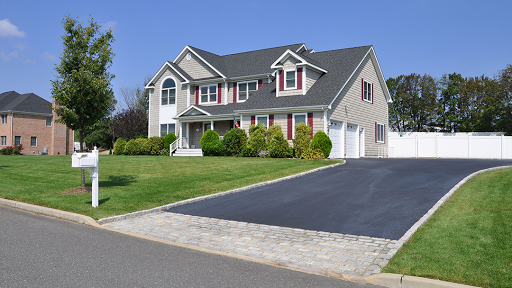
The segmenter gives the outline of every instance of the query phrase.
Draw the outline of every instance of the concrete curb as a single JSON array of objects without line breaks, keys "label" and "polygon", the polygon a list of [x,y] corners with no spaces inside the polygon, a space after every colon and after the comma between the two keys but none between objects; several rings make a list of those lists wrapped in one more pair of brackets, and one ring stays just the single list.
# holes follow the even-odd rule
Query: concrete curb
[{"label": "concrete curb", "polygon": [[75,222],[80,224],[84,224],[97,227],[101,227],[94,219],[88,216],[46,207],[31,204],[0,198],[0,205],[6,206],[35,213],[44,215],[56,218],[70,221]]},{"label": "concrete curb", "polygon": [[476,287],[467,285],[437,280],[419,277],[397,274],[386,273],[382,273],[363,278],[359,278],[355,277],[350,280],[376,285],[392,288],[430,288],[434,287],[439,288],[465,288]]},{"label": "concrete curb", "polygon": [[283,181],[303,176],[312,173],[326,169],[336,167],[342,165],[346,163],[344,160],[343,163],[338,163],[331,165],[321,167],[301,173],[280,178],[247,186],[239,188],[217,193],[198,197],[177,202],[157,207],[151,209],[134,212],[122,215],[120,215],[104,218],[98,220],[98,224],[102,225],[108,223],[142,216],[148,214],[161,212],[175,207],[183,205],[201,201],[219,197],[248,190],[254,188],[264,186]]}]

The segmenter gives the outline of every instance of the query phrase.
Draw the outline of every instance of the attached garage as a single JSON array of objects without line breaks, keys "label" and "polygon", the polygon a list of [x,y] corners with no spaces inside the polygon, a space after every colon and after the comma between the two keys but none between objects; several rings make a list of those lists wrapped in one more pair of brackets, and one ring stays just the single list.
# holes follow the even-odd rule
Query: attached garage
[{"label": "attached garage", "polygon": [[332,147],[331,152],[329,156],[329,158],[343,158],[344,156],[344,144],[343,140],[344,140],[343,122],[336,121],[332,121],[329,123],[331,123],[329,132],[329,136],[332,143]]},{"label": "attached garage", "polygon": [[346,148],[346,158],[359,158],[359,140],[358,125],[349,123],[347,123],[347,127]]}]

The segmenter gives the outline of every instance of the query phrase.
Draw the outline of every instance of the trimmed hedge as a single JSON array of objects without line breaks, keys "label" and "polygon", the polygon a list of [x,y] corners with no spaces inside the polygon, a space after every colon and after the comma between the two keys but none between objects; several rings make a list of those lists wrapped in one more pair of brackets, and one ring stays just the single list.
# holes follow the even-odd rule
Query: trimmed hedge
[{"label": "trimmed hedge", "polygon": [[141,148],[141,152],[142,152],[147,155],[160,155],[160,151],[165,147],[163,147],[164,143],[163,137],[153,136],[148,139],[146,143],[145,142]]},{"label": "trimmed hedge", "polygon": [[292,150],[288,142],[284,137],[282,131],[278,131],[273,137],[271,141],[270,142],[269,147],[270,157],[275,158],[285,158],[292,157]]},{"label": "trimmed hedge", "polygon": [[298,158],[302,158],[302,153],[303,153],[310,148],[311,138],[311,130],[312,128],[306,125],[306,124],[302,122],[295,126],[295,137],[293,140],[293,145],[295,153],[295,157]]},{"label": "trimmed hedge", "polygon": [[139,155],[141,146],[140,145],[139,143],[138,143],[133,139],[126,143],[124,153],[126,155]]},{"label": "trimmed hedge", "polygon": [[121,137],[117,139],[114,145],[114,154],[117,155],[123,155],[124,153],[126,142],[127,141],[123,138]]},{"label": "trimmed hedge", "polygon": [[238,128],[234,128],[228,131],[225,134],[222,141],[226,148],[228,153],[227,155],[235,156],[239,156],[242,152],[242,149],[247,145],[248,139],[247,135],[245,131],[245,130]]},{"label": "trimmed hedge", "polygon": [[169,149],[170,144],[177,140],[177,136],[173,133],[172,132],[165,135],[164,140],[164,147],[165,149]]},{"label": "trimmed hedge", "polygon": [[202,148],[204,157],[205,156],[226,156],[228,153],[228,151],[223,143],[220,139],[218,139],[212,141],[208,143]]},{"label": "trimmed hedge", "polygon": [[311,160],[318,160],[323,159],[325,158],[322,150],[318,149],[307,149],[302,153],[302,157],[300,158]]},{"label": "trimmed hedge", "polygon": [[[205,132],[201,138],[200,140],[200,144],[202,149],[209,143],[216,140],[219,140],[220,138],[217,132],[213,130],[209,129],[205,131]],[[204,154],[204,149],[203,152]]]},{"label": "trimmed hedge", "polygon": [[325,158],[329,157],[332,147],[332,142],[328,136],[322,131],[318,131],[314,136],[310,146],[310,148],[314,150],[317,149],[321,150],[323,152],[324,158]]}]

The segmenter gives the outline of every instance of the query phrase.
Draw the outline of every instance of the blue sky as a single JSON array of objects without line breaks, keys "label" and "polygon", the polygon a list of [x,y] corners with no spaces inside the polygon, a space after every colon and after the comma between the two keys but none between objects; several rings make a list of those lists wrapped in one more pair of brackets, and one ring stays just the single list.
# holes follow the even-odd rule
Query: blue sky
[{"label": "blue sky", "polygon": [[55,79],[54,67],[62,51],[62,20],[66,15],[77,16],[85,26],[90,16],[103,27],[111,27],[116,40],[113,44],[114,57],[111,72],[117,76],[112,83],[117,98],[121,87],[141,86],[145,77],[156,73],[166,60],[172,61],[187,44],[219,55],[223,55],[298,43],[304,43],[318,52],[373,44],[386,80],[402,74],[419,73],[439,77],[446,73],[460,72],[463,77],[486,75],[492,76],[512,62],[512,16],[512,1],[442,1],[438,0],[396,1],[227,1],[95,1],[30,1],[18,0],[0,2],[0,93],[13,90],[22,93],[32,92],[51,101],[51,80]]}]

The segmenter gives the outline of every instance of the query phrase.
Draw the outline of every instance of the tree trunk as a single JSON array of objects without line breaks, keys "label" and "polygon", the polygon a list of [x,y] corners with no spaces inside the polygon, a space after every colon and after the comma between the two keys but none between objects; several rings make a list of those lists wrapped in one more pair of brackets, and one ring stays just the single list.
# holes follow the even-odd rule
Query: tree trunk
[{"label": "tree trunk", "polygon": [[[81,186],[83,187],[87,186],[85,184],[85,177],[84,168],[81,168]],[[80,139],[80,152],[83,152],[83,130],[81,130],[79,131]]]}]

